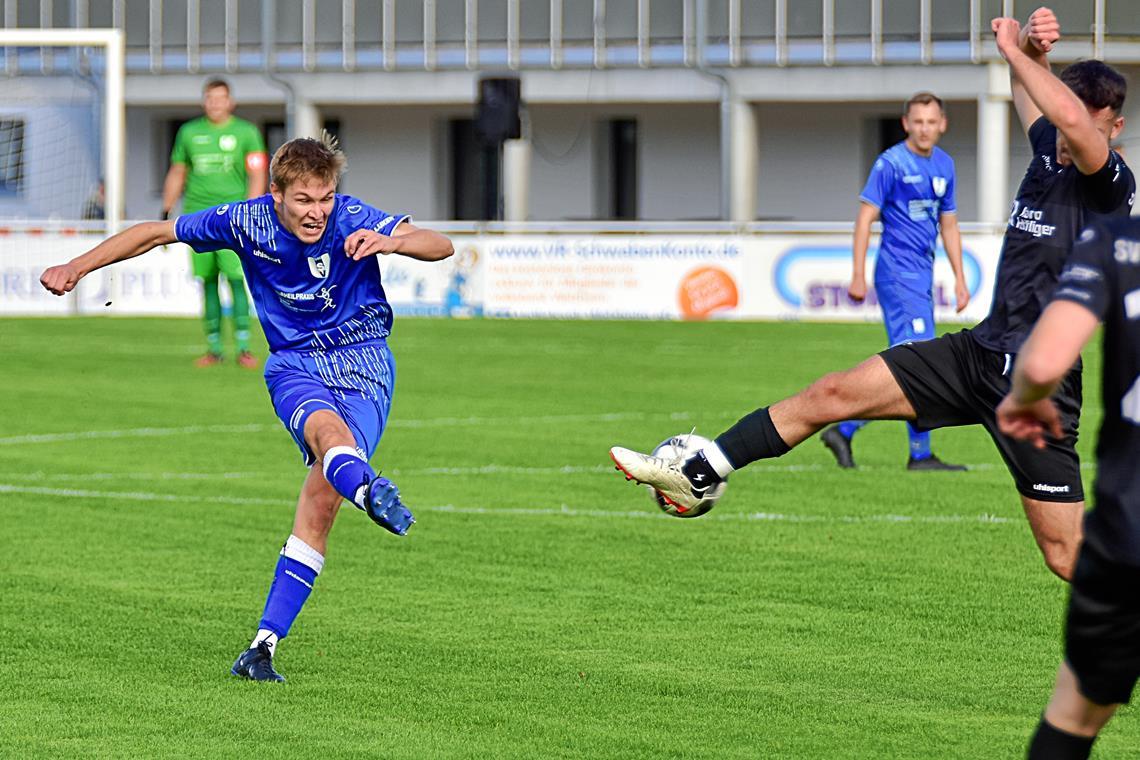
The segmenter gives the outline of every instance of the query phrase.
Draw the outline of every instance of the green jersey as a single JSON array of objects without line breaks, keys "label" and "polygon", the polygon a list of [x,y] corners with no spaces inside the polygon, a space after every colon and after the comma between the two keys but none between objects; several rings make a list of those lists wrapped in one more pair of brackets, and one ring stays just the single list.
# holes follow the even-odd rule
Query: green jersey
[{"label": "green jersey", "polygon": [[262,136],[254,124],[233,116],[223,125],[214,124],[203,116],[182,124],[176,136],[170,162],[187,165],[183,204],[183,213],[205,209],[219,204],[243,200],[248,196],[247,169],[264,165],[266,149]]}]

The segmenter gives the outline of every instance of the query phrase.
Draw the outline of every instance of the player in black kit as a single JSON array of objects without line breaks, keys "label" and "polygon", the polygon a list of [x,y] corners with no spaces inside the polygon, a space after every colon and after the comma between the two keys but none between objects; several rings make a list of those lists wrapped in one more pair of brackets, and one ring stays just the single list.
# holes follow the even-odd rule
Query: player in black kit
[{"label": "player in black kit", "polygon": [[696,505],[706,491],[733,471],[759,459],[780,456],[831,423],[849,419],[905,419],[921,430],[980,423],[989,431],[1013,477],[1037,543],[1049,568],[1060,577],[1070,579],[1080,541],[1083,493],[1075,444],[1081,403],[1080,367],[1067,375],[1056,398],[1065,433],[1041,450],[1001,434],[993,412],[1009,388],[1009,374],[1017,350],[1049,299],[1079,229],[1100,217],[1128,216],[1135,189],[1133,174],[1109,145],[1121,132],[1125,82],[1118,72],[1098,60],[1078,62],[1065,69],[1059,78],[1051,73],[1046,55],[1061,34],[1053,12],[1042,7],[1033,13],[1023,30],[1015,19],[994,19],[993,26],[999,51],[1010,64],[1013,101],[1034,153],[1014,203],[1004,240],[990,315],[975,328],[886,350],[850,370],[826,375],[798,394],[751,413],[686,461],[670,461],[615,446],[610,455],[628,478],[651,485],[681,512]]},{"label": "player in black kit", "polygon": [[1009,395],[998,405],[997,416],[1001,432],[1040,448],[1063,436],[1063,414],[1051,396],[1063,387],[1064,379],[1100,322],[1104,322],[1102,387],[1104,416],[1096,447],[1097,467],[1094,508],[1085,518],[1085,535],[1073,576],[1066,626],[1065,659],[1059,670],[1055,690],[1031,743],[1029,758],[1087,758],[1096,735],[1121,703],[1127,703],[1140,674],[1140,484],[1137,462],[1140,457],[1140,220],[1116,220],[1086,230],[1069,258],[1054,296],[1019,353]]}]

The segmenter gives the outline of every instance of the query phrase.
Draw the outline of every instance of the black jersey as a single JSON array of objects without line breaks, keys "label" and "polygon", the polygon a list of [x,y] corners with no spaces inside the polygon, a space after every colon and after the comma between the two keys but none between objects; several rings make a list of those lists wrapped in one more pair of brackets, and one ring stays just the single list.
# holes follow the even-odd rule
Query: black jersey
[{"label": "black jersey", "polygon": [[1029,139],[1034,154],[1014,200],[1003,242],[994,289],[990,314],[971,333],[985,348],[1006,353],[1016,353],[1047,303],[1057,284],[1057,279],[1081,229],[1099,220],[1128,215],[1134,198],[1135,180],[1130,170],[1119,155],[1111,151],[1105,165],[1090,176],[1082,174],[1075,165],[1060,166],[1056,157],[1057,129],[1042,116],[1029,128]]},{"label": "black jersey", "polygon": [[1123,219],[1097,225],[1083,232],[1062,274],[1053,300],[1073,301],[1091,310],[1104,324],[1102,392],[1104,415],[1096,446],[1097,468],[1094,509],[1085,518],[1085,541],[1114,562],[1140,566],[1140,219]]}]

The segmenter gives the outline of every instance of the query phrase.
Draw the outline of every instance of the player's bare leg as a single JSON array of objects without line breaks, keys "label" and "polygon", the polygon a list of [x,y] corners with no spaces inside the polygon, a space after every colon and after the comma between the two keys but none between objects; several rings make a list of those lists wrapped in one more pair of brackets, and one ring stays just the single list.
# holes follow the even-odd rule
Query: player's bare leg
[{"label": "player's bare leg", "polygon": [[888,419],[915,420],[915,411],[882,358],[876,354],[853,368],[823,376],[798,394],[772,405],[769,410],[772,421],[780,435],[789,448],[793,448],[829,424],[848,419]]},{"label": "player's bare leg", "polygon": [[1116,711],[1119,705],[1099,705],[1089,700],[1080,693],[1077,679],[1067,662],[1062,662],[1058,672],[1054,691],[1045,712],[1046,720],[1055,727],[1072,734],[1090,737],[1096,735]]},{"label": "player's bare leg", "polygon": [[1030,744],[1027,758],[1078,757],[1088,757],[1099,730],[1111,719],[1119,705],[1101,705],[1088,700],[1080,691],[1077,679],[1067,662],[1063,662],[1058,671],[1055,687],[1049,702]]},{"label": "player's bare leg", "polygon": [[1021,495],[1023,507],[1038,546],[1049,569],[1063,580],[1070,581],[1075,566],[1082,537],[1082,524],[1085,508],[1084,501],[1069,503],[1040,501]]},{"label": "player's bare leg", "polygon": [[652,486],[667,501],[686,510],[700,503],[706,491],[733,471],[759,459],[780,456],[831,423],[848,419],[915,419],[915,411],[882,358],[876,355],[851,369],[826,375],[795,395],[766,408],[759,409],[746,416],[697,454],[684,461],[670,461],[620,447],[611,448],[610,455],[617,467],[629,479]]},{"label": "player's bare leg", "polygon": [[328,535],[344,498],[325,479],[320,464],[314,464],[303,483],[296,510],[292,533],[322,554],[326,553]]}]

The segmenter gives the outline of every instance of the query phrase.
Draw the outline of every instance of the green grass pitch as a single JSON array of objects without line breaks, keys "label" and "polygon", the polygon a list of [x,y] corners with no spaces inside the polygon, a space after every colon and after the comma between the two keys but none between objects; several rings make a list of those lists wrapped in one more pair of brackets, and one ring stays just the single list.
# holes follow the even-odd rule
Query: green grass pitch
[{"label": "green grass pitch", "polygon": [[[879,350],[884,336],[877,325],[398,320],[392,342],[399,370],[391,423],[375,462],[398,483],[419,521],[407,539],[396,539],[346,507],[333,530],[325,573],[276,660],[287,686],[255,685],[229,676],[229,665],[254,632],[280,544],[288,535],[303,470],[295,447],[273,414],[259,372],[190,366],[202,342],[194,320],[90,319],[0,320],[5,390],[0,400],[0,757],[265,757],[508,758],[1020,757],[1049,693],[1060,655],[1065,586],[1045,570],[997,452],[978,427],[935,432],[935,449],[945,460],[971,464],[967,474],[907,473],[903,424],[875,423],[855,441],[860,471],[840,472],[818,440],[734,475],[722,504],[697,521],[668,518],[609,466],[608,446],[646,447],[691,428],[713,437],[741,415]],[[1140,747],[1140,720],[1125,708],[1097,743],[1100,757],[1125,757]],[[1099,357],[1088,352],[1082,451],[1088,469],[1099,413]]]}]

